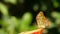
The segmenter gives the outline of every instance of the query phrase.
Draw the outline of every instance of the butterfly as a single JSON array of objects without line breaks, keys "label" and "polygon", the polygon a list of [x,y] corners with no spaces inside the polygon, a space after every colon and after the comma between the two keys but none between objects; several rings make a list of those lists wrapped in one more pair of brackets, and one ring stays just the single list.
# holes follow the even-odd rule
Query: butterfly
[{"label": "butterfly", "polygon": [[37,14],[36,18],[37,24],[39,28],[45,28],[50,26],[50,21],[45,17],[43,12],[41,11]]},{"label": "butterfly", "polygon": [[50,26],[50,21],[45,17],[43,12],[41,11],[37,14],[36,19],[38,27],[38,29],[30,31],[19,33],[22,34],[42,34],[44,29],[45,28],[49,26]]}]

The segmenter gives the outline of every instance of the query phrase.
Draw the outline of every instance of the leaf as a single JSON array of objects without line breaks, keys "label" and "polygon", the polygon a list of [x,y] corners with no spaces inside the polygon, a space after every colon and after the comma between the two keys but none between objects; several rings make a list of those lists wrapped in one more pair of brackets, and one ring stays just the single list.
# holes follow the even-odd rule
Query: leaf
[{"label": "leaf", "polygon": [[0,2],[0,9],[3,15],[6,16],[8,15],[8,10],[7,6]]},{"label": "leaf", "polygon": [[8,3],[16,4],[17,0],[3,0]]},{"label": "leaf", "polygon": [[53,5],[55,8],[59,7],[59,5],[58,0],[52,0]]},{"label": "leaf", "polygon": [[20,24],[20,29],[21,31],[25,31],[29,29],[29,25],[31,24],[32,20],[32,14],[29,12],[25,13],[22,17],[22,22]]}]

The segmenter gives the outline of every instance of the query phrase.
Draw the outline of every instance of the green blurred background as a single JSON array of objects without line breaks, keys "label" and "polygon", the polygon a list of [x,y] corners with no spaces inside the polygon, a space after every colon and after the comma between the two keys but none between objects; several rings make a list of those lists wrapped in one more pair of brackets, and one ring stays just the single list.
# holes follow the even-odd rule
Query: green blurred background
[{"label": "green blurred background", "polygon": [[60,0],[0,0],[0,34],[17,34],[24,31],[29,31],[37,29],[36,20],[36,15],[41,11],[43,11],[45,16],[51,21],[51,26],[48,28],[44,30],[43,34],[60,34]]}]

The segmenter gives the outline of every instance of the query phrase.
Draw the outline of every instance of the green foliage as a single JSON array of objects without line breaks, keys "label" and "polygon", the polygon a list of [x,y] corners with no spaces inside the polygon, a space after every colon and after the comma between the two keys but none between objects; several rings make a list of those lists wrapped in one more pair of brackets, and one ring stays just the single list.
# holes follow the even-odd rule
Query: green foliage
[{"label": "green foliage", "polygon": [[22,16],[22,22],[20,24],[20,30],[22,31],[26,30],[25,31],[29,29],[29,25],[31,24],[32,20],[32,14],[28,12],[26,13]]},{"label": "green foliage", "polygon": [[0,34],[9,34],[6,32],[2,29],[0,29]]},{"label": "green foliage", "polygon": [[3,15],[6,16],[8,15],[8,10],[7,6],[0,2],[0,9]]},{"label": "green foliage", "polygon": [[39,5],[38,4],[34,4],[33,8],[35,12],[36,11],[39,9]]},{"label": "green foliage", "polygon": [[52,0],[53,5],[55,8],[59,7],[59,4],[57,0]]},{"label": "green foliage", "polygon": [[[6,4],[4,4],[2,1],[0,2],[0,11],[2,13],[2,16],[1,16],[2,18],[0,19],[0,26],[1,28],[0,28],[0,34],[18,34],[19,32],[22,32],[22,31],[27,31],[27,30],[30,31],[31,30],[37,29],[36,21],[35,21],[32,23],[34,15],[33,14],[35,14],[34,11],[42,10],[42,11],[51,10],[51,9],[47,9],[49,7],[44,2],[41,3],[41,7],[39,6],[40,3],[38,4],[38,3],[35,3],[34,5],[33,3],[30,3],[33,4],[33,5],[31,5],[32,8],[33,9],[33,14],[31,13],[30,12],[32,12],[31,10],[30,12],[26,12],[24,13],[21,18],[19,17],[18,19],[17,17],[13,16],[10,15],[9,10],[10,9],[10,4],[9,3],[13,4],[15,6],[13,11],[15,10],[16,5],[18,5],[17,2],[20,3],[20,6],[16,7],[19,8],[18,10],[20,10],[25,7],[24,6],[22,6],[25,1],[25,0],[20,0],[18,1],[18,0],[4,0],[4,1]],[[52,16],[50,18],[52,17],[53,18],[55,19],[55,22],[51,22],[51,26],[49,27],[49,29],[52,29],[52,28],[57,27],[60,34],[60,27],[59,26],[60,26],[60,13],[56,11],[53,11],[52,13],[50,13],[50,16]],[[59,7],[59,2],[57,0],[51,0],[52,1],[53,6],[55,8]],[[48,33],[48,29],[45,29],[43,33],[46,34]],[[26,10],[22,10],[22,12]],[[46,12],[47,14],[49,14]],[[20,16],[19,14],[18,16]],[[31,23],[33,24],[31,25]],[[22,8],[19,7],[22,7]],[[30,9],[27,9],[30,10]],[[15,11],[18,12],[18,11]],[[17,15],[17,14],[14,14]],[[53,20],[53,19],[50,19]],[[31,1],[31,2],[33,2]],[[11,12],[13,12],[11,11]],[[16,13],[14,12],[14,13]],[[13,14],[11,13],[11,14]],[[34,19],[36,19],[34,18]],[[8,5],[9,4],[9,5]],[[52,7],[51,7],[52,8]],[[12,9],[12,8],[11,8]],[[52,10],[53,10],[53,9]],[[27,10],[26,11],[27,11]],[[36,16],[36,15],[35,15]],[[55,32],[54,33],[55,33]]]},{"label": "green foliage", "polygon": [[60,25],[60,13],[56,12],[52,12],[52,17],[53,17],[57,20],[54,22],[58,25]]},{"label": "green foliage", "polygon": [[17,0],[3,0],[7,3],[9,3],[16,4],[17,2]]}]

